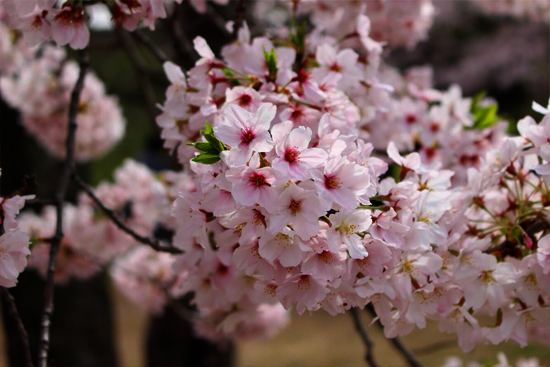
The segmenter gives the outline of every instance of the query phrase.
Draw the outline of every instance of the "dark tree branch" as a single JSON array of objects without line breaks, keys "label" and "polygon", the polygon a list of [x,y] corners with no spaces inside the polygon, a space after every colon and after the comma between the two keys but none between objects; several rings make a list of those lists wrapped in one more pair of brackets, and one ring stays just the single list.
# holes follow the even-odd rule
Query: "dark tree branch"
[{"label": "dark tree branch", "polygon": [[142,62],[137,48],[132,38],[128,32],[121,28],[117,28],[116,30],[129,58],[136,69],[136,74],[146,105],[149,117],[154,126],[157,127],[156,118],[158,111],[156,105],[156,97],[149,78],[147,68]]},{"label": "dark tree branch", "polygon": [[378,366],[374,359],[373,353],[373,349],[374,345],[372,341],[366,331],[360,319],[358,309],[354,308],[351,308],[350,311],[354,324],[356,330],[360,336],[365,346],[366,351],[365,354],[365,359],[368,365],[372,367],[376,367]]},{"label": "dark tree branch", "polygon": [[[394,347],[394,348],[400,352],[402,356],[407,362],[409,366],[414,367],[420,367],[422,366],[413,353],[409,350],[407,348],[401,341],[397,336],[393,338],[388,338],[388,339]],[[375,318],[377,317],[376,312],[372,304],[368,304],[366,308],[371,315]],[[383,330],[383,326],[379,319],[378,319],[376,323]]]},{"label": "dark tree branch", "polygon": [[24,351],[25,367],[33,367],[30,348],[29,344],[28,335],[19,314],[12,295],[6,288],[0,286],[0,292],[2,300],[2,303],[14,321],[15,322],[18,335],[23,351]]},{"label": "dark tree branch", "polygon": [[418,355],[424,355],[432,353],[437,351],[441,351],[441,349],[457,346],[457,340],[455,339],[450,339],[452,340],[447,340],[439,341],[429,345],[413,349],[413,352]]},{"label": "dark tree branch", "polygon": [[132,33],[136,39],[140,41],[142,43],[151,51],[160,62],[164,64],[165,62],[169,61],[169,59],[165,52],[152,41],[147,35],[143,33],[138,30],[137,30]]},{"label": "dark tree branch", "polygon": [[207,3],[207,7],[206,14],[204,15],[208,16],[209,20],[213,22],[216,27],[217,28],[222,32],[225,37],[231,38],[232,34],[227,30],[226,25],[226,21],[216,10],[210,3]]},{"label": "dark tree branch", "polygon": [[81,93],[84,86],[84,81],[89,65],[89,59],[88,50],[85,49],[79,52],[80,60],[80,72],[76,83],[71,95],[69,108],[67,134],[66,139],[66,155],[62,172],[56,192],[54,197],[56,210],[56,226],[54,238],[51,244],[45,289],[44,304],[41,327],[38,357],[38,363],[40,367],[47,367],[50,341],[50,328],[54,305],[54,276],[56,265],[57,254],[63,237],[63,204],[71,174],[74,168],[74,162],[75,141],[77,125],[76,121]]},{"label": "dark tree branch", "polygon": [[236,10],[236,15],[233,26],[233,31],[232,35],[234,39],[237,39],[239,30],[242,26],[245,17],[246,11],[246,1],[248,0],[239,0]]},{"label": "dark tree branch", "polygon": [[[180,62],[179,61],[179,66],[186,65],[190,66],[194,64],[197,58],[194,49],[194,47],[187,37],[185,36],[182,24],[183,14],[183,3],[175,6],[173,14],[170,20],[170,29],[167,31],[172,35],[173,45]],[[184,69],[184,73],[187,83],[187,75]]]},{"label": "dark tree branch", "polygon": [[72,175],[73,180],[95,203],[113,222],[117,227],[134,238],[138,242],[145,244],[157,251],[175,254],[180,254],[184,251],[172,246],[168,247],[161,244],[161,242],[155,239],[145,236],[139,234],[125,224],[123,222],[112,209],[108,208],[95,194],[92,188],[85,183],[74,171]]}]

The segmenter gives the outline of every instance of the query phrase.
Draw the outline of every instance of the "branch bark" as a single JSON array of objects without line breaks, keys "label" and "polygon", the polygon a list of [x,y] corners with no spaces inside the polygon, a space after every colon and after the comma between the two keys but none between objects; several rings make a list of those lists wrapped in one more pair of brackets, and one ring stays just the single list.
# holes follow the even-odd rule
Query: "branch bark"
[{"label": "branch bark", "polygon": [[87,71],[89,67],[89,57],[88,50],[85,49],[79,52],[80,60],[79,64],[80,68],[79,76],[71,94],[69,109],[66,142],[66,156],[64,162],[64,166],[54,198],[56,210],[56,226],[54,238],[51,243],[44,296],[44,305],[42,318],[38,357],[38,365],[41,367],[47,367],[50,342],[50,328],[54,305],[54,276],[56,265],[57,254],[63,237],[63,204],[71,174],[74,168],[75,160],[74,161],[75,142],[77,125],[76,121],[81,93],[84,86],[84,82]]},{"label": "branch bark", "polygon": [[108,208],[95,194],[92,188],[85,183],[74,171],[72,177],[73,181],[78,185],[113,222],[117,227],[134,238],[138,242],[145,244],[157,251],[175,254],[180,254],[184,251],[172,246],[168,247],[161,244],[161,242],[155,239],[145,236],[139,234],[125,224],[123,222],[112,209]]},{"label": "branch bark", "polygon": [[358,309],[352,308],[350,311],[353,321],[356,330],[360,336],[365,346],[366,351],[365,354],[365,359],[368,365],[372,367],[376,367],[379,365],[374,361],[373,351],[374,345],[372,341],[366,331],[360,319]]},{"label": "branch bark", "polygon": [[0,292],[2,299],[2,303],[6,308],[8,312],[16,324],[19,339],[24,352],[25,367],[33,367],[32,359],[31,354],[29,343],[28,335],[20,316],[14,301],[13,297],[9,291],[5,287],[0,287]]},{"label": "branch bark", "polygon": [[[388,338],[388,339],[394,347],[394,348],[400,352],[402,356],[407,362],[409,366],[414,367],[422,367],[421,363],[417,359],[413,352],[408,349],[401,341],[398,337],[393,338]],[[366,308],[371,315],[376,318],[377,316],[373,306],[370,303]],[[383,330],[383,326],[380,321],[380,320],[377,320],[377,325]]]}]

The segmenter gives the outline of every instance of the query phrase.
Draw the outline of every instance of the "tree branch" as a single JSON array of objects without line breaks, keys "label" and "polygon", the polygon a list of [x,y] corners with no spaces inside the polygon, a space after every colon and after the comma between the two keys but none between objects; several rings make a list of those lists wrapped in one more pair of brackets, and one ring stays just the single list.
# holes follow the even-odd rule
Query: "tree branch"
[{"label": "tree branch", "polygon": [[358,309],[354,308],[351,308],[350,311],[354,324],[356,330],[360,336],[365,346],[366,350],[365,355],[365,359],[368,365],[372,367],[376,367],[378,366],[374,359],[373,353],[373,349],[374,345],[372,341],[368,335],[360,319]]},{"label": "tree branch", "polygon": [[56,210],[56,225],[55,234],[50,247],[50,251],[45,288],[44,301],[44,306],[42,318],[38,357],[38,363],[40,367],[47,367],[48,363],[49,345],[51,317],[53,313],[54,303],[54,276],[56,265],[57,254],[63,237],[63,204],[66,194],[67,188],[71,173],[74,167],[74,161],[75,141],[77,125],[76,121],[81,93],[84,86],[84,81],[89,65],[89,59],[88,50],[85,49],[79,52],[80,60],[79,64],[80,70],[78,78],[71,95],[69,108],[67,134],[66,139],[66,156],[64,161],[64,165],[59,184],[54,197]]},{"label": "tree branch", "polygon": [[[406,360],[409,366],[414,367],[422,367],[422,366],[415,356],[414,353],[407,349],[407,348],[401,341],[398,337],[388,338],[388,339],[395,348],[397,350],[401,353],[402,357]],[[371,315],[375,318],[377,317],[376,312],[372,304],[368,304],[366,308]],[[376,324],[383,330],[383,326],[379,319]]]},{"label": "tree branch", "polygon": [[233,31],[232,35],[234,39],[237,39],[239,30],[242,26],[245,17],[246,9],[246,0],[239,0],[239,2],[236,9],[236,15],[233,26]]},{"label": "tree branch", "polygon": [[73,181],[83,190],[87,193],[87,194],[95,203],[113,222],[117,227],[134,238],[138,242],[145,244],[157,251],[175,254],[180,254],[184,251],[172,246],[168,247],[162,245],[160,241],[146,236],[143,236],[139,234],[125,224],[123,222],[112,209],[108,208],[95,194],[92,188],[85,183],[74,171],[72,177]]},{"label": "tree branch", "polygon": [[31,353],[29,344],[28,335],[19,314],[12,295],[6,288],[0,286],[0,292],[2,299],[2,303],[6,308],[7,311],[15,322],[18,335],[23,351],[24,351],[25,367],[33,367]]},{"label": "tree branch", "polygon": [[136,69],[136,74],[138,83],[140,86],[146,105],[148,114],[154,126],[158,128],[156,122],[156,118],[158,111],[156,105],[156,97],[150,81],[146,66],[142,62],[137,48],[132,38],[128,32],[121,28],[115,28],[129,58]]},{"label": "tree branch", "polygon": [[137,30],[132,33],[136,39],[137,39],[146,46],[147,46],[149,50],[153,53],[158,60],[163,64],[168,61],[170,60],[163,50],[159,47],[145,34],[138,30]]}]

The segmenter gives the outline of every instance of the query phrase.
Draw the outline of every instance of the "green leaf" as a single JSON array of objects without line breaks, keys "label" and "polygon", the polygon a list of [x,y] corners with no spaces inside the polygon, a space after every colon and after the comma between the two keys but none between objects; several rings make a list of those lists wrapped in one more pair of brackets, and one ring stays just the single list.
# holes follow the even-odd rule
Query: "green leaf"
[{"label": "green leaf", "polygon": [[474,124],[470,127],[466,128],[469,130],[476,129],[482,130],[490,127],[494,125],[500,121],[501,117],[497,115],[498,109],[498,103],[486,106],[479,106],[480,103],[487,94],[483,91],[473,96],[470,111],[474,117]]},{"label": "green leaf", "polygon": [[198,142],[194,144],[194,147],[203,152],[214,154],[218,154],[220,152],[219,151],[216,147],[212,146],[212,144],[208,142]]},{"label": "green leaf", "polygon": [[296,47],[298,51],[303,53],[305,49],[305,39],[307,30],[306,28],[307,24],[304,20],[299,27],[295,27],[295,32],[291,33],[290,36],[290,40]]},{"label": "green leaf", "polygon": [[268,75],[267,79],[270,81],[275,81],[277,76],[278,69],[277,64],[277,58],[274,47],[269,53],[264,49],[263,48],[264,57],[268,70]]},{"label": "green leaf", "polygon": [[221,160],[219,154],[218,154],[201,153],[192,159],[192,161],[197,163],[204,164],[213,164]]}]

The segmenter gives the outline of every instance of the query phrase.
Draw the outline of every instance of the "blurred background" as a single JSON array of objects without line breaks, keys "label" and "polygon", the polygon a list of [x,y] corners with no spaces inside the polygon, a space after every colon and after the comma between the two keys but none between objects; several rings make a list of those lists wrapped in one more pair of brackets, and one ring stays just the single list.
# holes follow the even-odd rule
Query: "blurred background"
[{"label": "blurred background", "polygon": [[[218,365],[234,363],[239,366],[283,366],[364,365],[364,347],[354,329],[350,315],[331,316],[321,311],[311,315],[293,316],[291,324],[274,339],[240,342],[235,345],[215,345],[195,339],[189,326],[168,308],[162,316],[152,317],[128,301],[112,287],[107,276],[103,274],[86,281],[73,280],[65,286],[57,287],[52,332],[52,356],[56,366],[107,366],[180,365]],[[545,105],[550,93],[550,29],[548,23],[484,14],[469,1],[433,1],[438,12],[428,38],[412,50],[403,48],[391,50],[388,55],[390,63],[402,69],[415,65],[433,66],[436,87],[444,89],[454,83],[461,85],[464,95],[471,96],[483,90],[498,101],[503,115],[516,121],[530,112],[532,100]],[[106,86],[109,94],[118,96],[127,121],[127,133],[123,141],[104,157],[78,167],[80,174],[92,185],[111,178],[113,170],[129,156],[154,169],[179,169],[177,162],[163,149],[155,119],[168,82],[158,61],[144,46],[136,44],[141,63],[132,62],[128,51],[111,31],[96,30],[91,37],[91,67]],[[177,62],[186,68],[191,67],[199,56],[192,50],[192,39],[198,35],[204,37],[216,54],[232,37],[223,27],[225,21],[234,19],[238,3],[233,1],[227,6],[209,5],[206,13],[198,14],[185,1],[173,17],[160,22],[156,32],[145,32]],[[34,174],[38,177],[55,177],[61,170],[61,162],[49,157],[24,130],[18,122],[18,114],[0,100],[0,152],[2,159],[2,197],[20,188],[25,175]],[[439,334],[436,325],[429,325],[425,330],[417,330],[403,340],[426,366],[442,365],[446,358],[454,355],[466,360],[496,362],[496,351],[504,351],[513,362],[518,356],[539,357],[543,365],[550,365],[550,350],[535,345],[522,349],[513,343],[497,346],[481,346],[465,356],[456,345],[454,335]],[[33,271],[25,271],[20,277],[18,286],[11,290],[30,336],[31,348],[35,352],[42,304],[43,280]],[[17,364],[21,353],[10,337],[14,327],[4,311],[3,325],[0,329],[0,365]],[[405,365],[374,323],[369,329],[375,340],[375,355],[383,367]],[[261,35],[270,22],[254,22],[252,1],[246,3],[246,18],[254,35]],[[55,180],[39,180],[36,195],[44,197],[52,197]],[[189,43],[173,46],[164,34],[175,30],[182,33]],[[371,322],[370,316],[364,311],[365,326]]]}]

